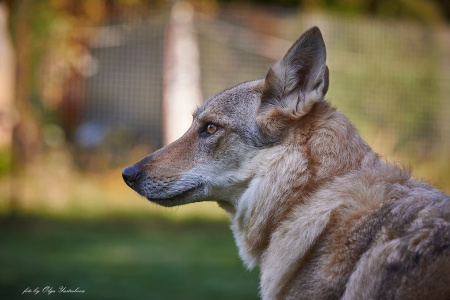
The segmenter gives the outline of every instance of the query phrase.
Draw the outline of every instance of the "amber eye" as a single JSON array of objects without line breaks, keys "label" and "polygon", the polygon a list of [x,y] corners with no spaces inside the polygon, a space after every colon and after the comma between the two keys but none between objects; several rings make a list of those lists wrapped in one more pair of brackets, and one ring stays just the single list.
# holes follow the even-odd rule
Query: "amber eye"
[{"label": "amber eye", "polygon": [[218,128],[218,126],[213,124],[209,124],[206,126],[206,130],[208,134],[212,134],[216,132]]}]

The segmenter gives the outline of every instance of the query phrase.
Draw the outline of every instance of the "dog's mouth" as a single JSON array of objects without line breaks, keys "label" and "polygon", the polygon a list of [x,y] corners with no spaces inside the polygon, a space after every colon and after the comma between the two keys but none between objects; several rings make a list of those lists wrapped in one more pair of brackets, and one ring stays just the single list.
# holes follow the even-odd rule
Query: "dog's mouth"
[{"label": "dog's mouth", "polygon": [[140,195],[152,202],[163,206],[168,207],[203,201],[206,193],[206,180],[201,176],[180,176],[177,178],[171,177],[169,181],[168,178],[161,179],[142,172],[141,173],[137,164],[124,169],[122,175],[124,180],[127,185]]},{"label": "dog's mouth", "polygon": [[166,207],[171,207],[190,203],[202,201],[198,199],[201,194],[201,191],[205,188],[203,183],[198,184],[188,188],[184,190],[174,192],[172,191],[165,193],[162,191],[154,194],[150,193],[146,195],[143,195],[147,200],[153,203]]}]

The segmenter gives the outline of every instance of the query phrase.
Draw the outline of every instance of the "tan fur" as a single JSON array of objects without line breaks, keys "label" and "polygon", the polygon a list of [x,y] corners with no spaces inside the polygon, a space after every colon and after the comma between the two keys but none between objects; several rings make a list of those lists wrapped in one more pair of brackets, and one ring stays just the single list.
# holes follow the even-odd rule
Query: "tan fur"
[{"label": "tan fur", "polygon": [[[206,200],[217,201],[228,213],[240,255],[249,269],[259,265],[261,272],[261,295],[263,299],[450,299],[450,197],[430,186],[411,178],[410,173],[395,165],[382,161],[359,135],[351,123],[323,99],[328,88],[328,72],[325,47],[319,28],[312,28],[300,37],[281,61],[271,68],[265,79],[244,83],[211,97],[195,112],[192,127],[181,139],[148,156],[136,164],[124,169],[123,176],[128,185],[151,201],[166,206],[171,206]],[[209,135],[205,130],[208,124],[215,124],[219,130]]]}]

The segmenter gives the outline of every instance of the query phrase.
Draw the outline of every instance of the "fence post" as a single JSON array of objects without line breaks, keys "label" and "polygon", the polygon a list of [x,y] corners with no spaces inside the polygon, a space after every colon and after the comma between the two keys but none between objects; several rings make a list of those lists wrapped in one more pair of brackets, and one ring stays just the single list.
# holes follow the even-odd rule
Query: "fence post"
[{"label": "fence post", "polygon": [[194,14],[194,10],[191,4],[187,2],[180,1],[175,3],[172,8],[170,20],[165,33],[163,77],[162,123],[163,135],[163,143],[166,145],[182,136],[190,126],[192,122],[192,114],[196,107],[201,104],[202,96],[200,85],[200,74],[199,53],[197,40],[193,22]]}]

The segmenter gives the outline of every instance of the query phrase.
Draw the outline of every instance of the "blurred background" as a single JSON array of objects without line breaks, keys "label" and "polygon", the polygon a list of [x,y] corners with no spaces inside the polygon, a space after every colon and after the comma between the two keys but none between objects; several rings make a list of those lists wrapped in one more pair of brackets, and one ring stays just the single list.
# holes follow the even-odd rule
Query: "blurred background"
[{"label": "blurred background", "polygon": [[[136,195],[122,181],[121,170],[179,136],[189,125],[193,109],[209,96],[243,81],[264,77],[270,65],[280,58],[301,33],[313,25],[320,26],[327,46],[331,85],[326,98],[350,119],[370,145],[385,158],[411,168],[414,174],[450,194],[450,3],[446,0],[272,0],[267,1],[195,0],[189,2],[129,0],[0,0],[0,297],[5,300],[45,296],[44,287],[55,289],[54,298],[113,299],[258,299],[258,270],[247,271],[240,262],[226,216],[214,203],[204,203],[169,209],[157,207]],[[85,291],[72,294],[59,293],[60,286]],[[37,296],[24,292],[28,289],[41,291]]]}]

